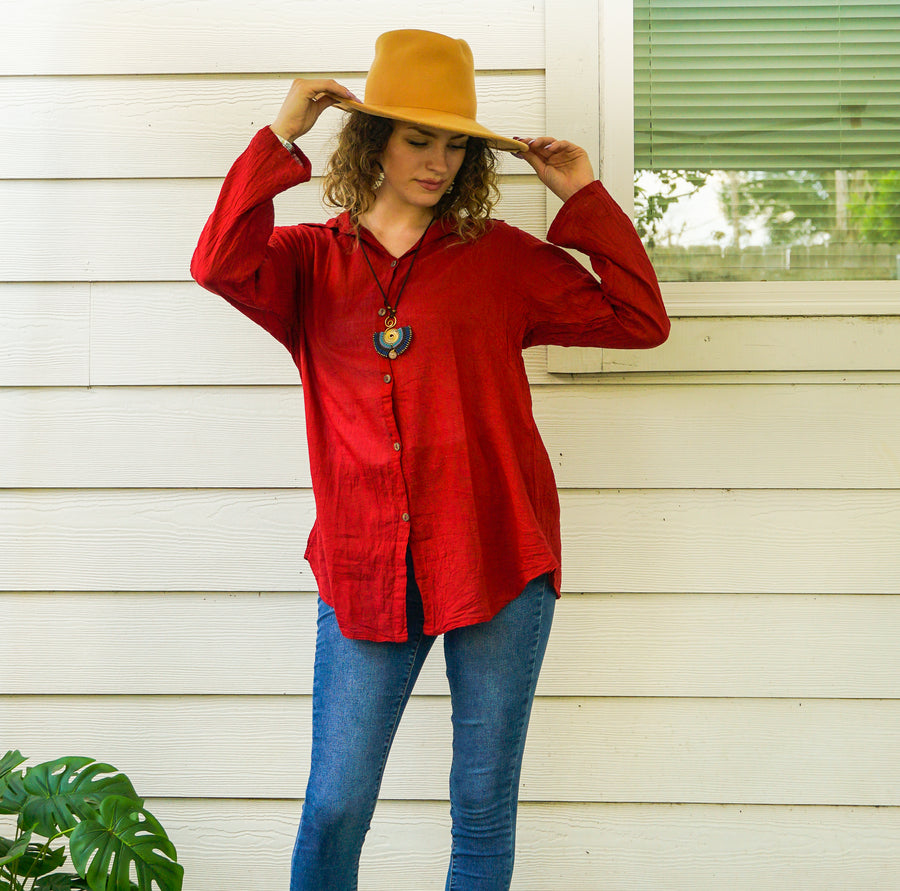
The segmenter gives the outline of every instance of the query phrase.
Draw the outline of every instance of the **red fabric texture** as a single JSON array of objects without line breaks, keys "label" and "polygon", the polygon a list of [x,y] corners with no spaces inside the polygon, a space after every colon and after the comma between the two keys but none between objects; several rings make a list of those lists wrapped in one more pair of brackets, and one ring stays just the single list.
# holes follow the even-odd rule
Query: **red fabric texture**
[{"label": "red fabric texture", "polygon": [[[551,464],[534,421],[521,349],[538,344],[626,348],[653,347],[667,339],[669,324],[653,269],[631,223],[598,181],[584,188],[564,204],[549,230],[550,245],[498,220],[476,242],[462,243],[449,228],[432,225],[423,241],[398,307],[398,324],[413,327],[412,346],[395,360],[379,356],[372,335],[385,327],[377,312],[384,302],[345,213],[325,224],[274,227],[273,196],[311,178],[310,162],[297,148],[290,154],[266,126],[233,165],[194,254],[190,270],[198,283],[228,300],[288,348],[301,374],[317,517],[306,551],[323,599],[335,608],[341,630],[347,637],[386,641],[406,640],[406,550],[410,546],[424,607],[426,633],[433,635],[490,619],[537,575],[552,573],[557,594],[561,583],[559,504]],[[364,227],[360,233],[375,271],[393,306],[413,253],[395,260]],[[599,281],[557,245],[588,253]]]}]

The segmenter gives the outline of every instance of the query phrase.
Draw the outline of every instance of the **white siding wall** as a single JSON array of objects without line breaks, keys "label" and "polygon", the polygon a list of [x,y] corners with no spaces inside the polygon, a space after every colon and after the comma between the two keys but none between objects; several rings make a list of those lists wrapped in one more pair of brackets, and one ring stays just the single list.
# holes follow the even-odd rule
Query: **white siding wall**
[{"label": "white siding wall", "polygon": [[[190,891],[283,889],[307,768],[315,592],[302,552],[312,515],[300,393],[289,357],[264,332],[188,280],[189,256],[230,162],[276,111],[293,74],[327,72],[359,90],[377,33],[395,26],[421,26],[468,38],[476,54],[483,120],[505,133],[597,134],[596,70],[586,63],[598,39],[596,0],[539,3],[399,2],[48,0],[31,5],[3,0],[4,51],[0,56],[0,430],[0,748],[18,748],[36,760],[67,753],[91,754],[125,769],[174,837]],[[900,532],[900,355],[897,318],[861,314],[900,312],[893,286],[832,286],[788,293],[789,318],[775,319],[753,299],[724,312],[722,295],[688,287],[667,289],[677,318],[669,345],[649,354],[530,352],[535,407],[562,489],[566,595],[559,607],[535,711],[523,779],[516,889],[895,889],[900,883]],[[393,891],[441,888],[448,843],[449,704],[437,650],[401,727],[363,863],[363,887]],[[508,158],[501,216],[542,235],[549,204],[539,184]],[[279,220],[324,219],[314,187],[280,198]],[[318,170],[328,150],[324,135],[307,141]],[[608,160],[622,147],[604,133]]]}]

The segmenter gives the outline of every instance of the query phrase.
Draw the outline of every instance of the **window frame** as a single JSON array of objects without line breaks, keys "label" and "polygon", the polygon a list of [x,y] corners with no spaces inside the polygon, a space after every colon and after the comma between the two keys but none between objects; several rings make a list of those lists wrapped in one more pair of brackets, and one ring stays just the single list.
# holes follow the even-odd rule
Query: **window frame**
[{"label": "window frame", "polygon": [[[900,315],[900,280],[842,281],[810,281],[784,282],[663,282],[662,287],[667,306],[672,316],[686,316],[885,315]],[[630,217],[634,216],[633,182],[634,178],[634,12],[632,0],[598,0],[599,39],[598,48],[600,176],[606,187]],[[572,33],[585,44],[591,41],[586,28]]]}]

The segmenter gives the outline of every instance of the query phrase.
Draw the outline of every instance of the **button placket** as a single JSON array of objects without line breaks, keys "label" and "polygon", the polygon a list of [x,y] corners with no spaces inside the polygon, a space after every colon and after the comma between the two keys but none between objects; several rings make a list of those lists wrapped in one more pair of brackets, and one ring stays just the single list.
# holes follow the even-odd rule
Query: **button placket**
[{"label": "button placket", "polygon": [[[394,376],[390,373],[382,373],[383,384],[389,385],[388,390],[390,394],[390,425],[395,438],[391,439],[392,447],[399,457],[402,450],[402,443],[399,438],[399,430],[397,429],[396,408],[394,397]],[[399,263],[399,259],[393,258],[390,263],[391,275],[386,291],[390,296]],[[405,524],[411,522],[411,516],[408,510],[404,510],[400,515],[401,522]],[[382,306],[378,311],[379,316],[386,315],[386,310]],[[402,463],[399,464],[401,477],[403,476]]]},{"label": "button placket", "polygon": [[[389,265],[390,273],[386,286],[384,286],[384,292],[391,298],[397,274],[398,259],[392,259]],[[383,305],[378,310],[378,315],[382,317],[386,315],[387,311]],[[378,280],[381,280],[379,275]]]}]

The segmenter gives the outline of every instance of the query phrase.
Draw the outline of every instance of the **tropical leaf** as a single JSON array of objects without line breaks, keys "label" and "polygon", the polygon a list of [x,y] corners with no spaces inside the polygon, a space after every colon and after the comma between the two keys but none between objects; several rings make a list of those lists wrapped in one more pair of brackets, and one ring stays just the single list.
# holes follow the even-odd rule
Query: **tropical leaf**
[{"label": "tropical leaf", "polygon": [[[45,850],[44,845],[32,842],[8,868],[15,875],[36,878],[46,875],[54,871],[64,864],[66,860],[66,851],[62,847]],[[30,837],[31,833],[27,833],[26,837]],[[12,850],[8,854],[12,856]]]},{"label": "tropical leaf", "polygon": [[82,877],[68,874],[57,873],[52,875],[42,877],[35,883],[33,891],[90,891],[89,885]]},{"label": "tropical leaf", "polygon": [[0,761],[0,778],[4,777],[8,773],[27,760],[18,750],[9,750]]},{"label": "tropical leaf", "polygon": [[15,842],[5,839],[0,839],[0,866],[9,866],[22,858],[25,854],[31,841],[32,833],[28,832]]},{"label": "tropical leaf", "polygon": [[92,891],[130,891],[132,885],[130,879],[133,866],[139,891],[153,891],[151,884],[155,881],[161,891],[182,891],[183,867],[175,861],[176,851],[161,825],[154,816],[127,797],[111,796],[102,801],[98,815],[79,824],[72,833],[70,840],[70,855],[79,874],[85,877]]},{"label": "tropical leaf", "polygon": [[24,788],[23,779],[24,773],[13,772],[0,779],[0,814],[20,814],[29,797]]},{"label": "tropical leaf", "polygon": [[10,814],[19,813],[26,796],[21,784],[24,771],[12,772],[27,759],[17,750],[7,752],[0,761],[0,814]]},{"label": "tropical leaf", "polygon": [[111,795],[127,797],[140,806],[143,802],[137,795],[129,779],[110,765],[97,762],[87,757],[69,756],[42,763],[26,770],[23,783],[28,799],[21,808],[20,824],[23,829],[29,828],[47,837],[72,830],[80,821],[94,816],[103,798]]}]

